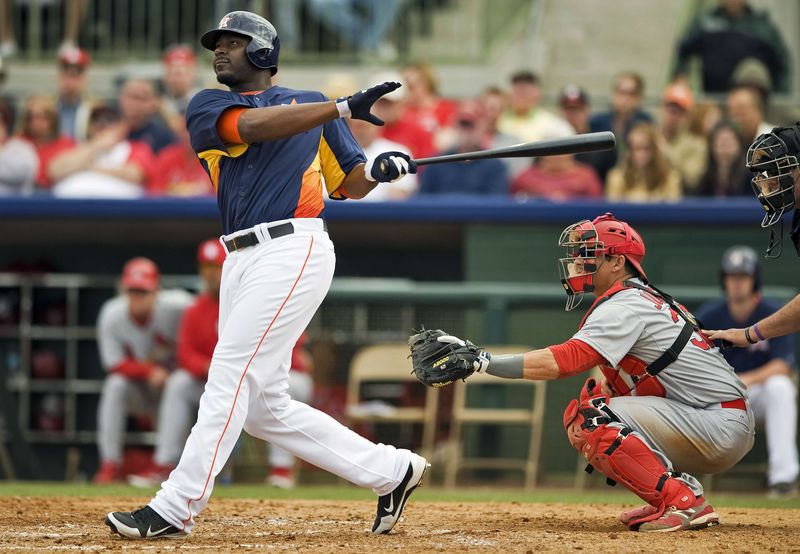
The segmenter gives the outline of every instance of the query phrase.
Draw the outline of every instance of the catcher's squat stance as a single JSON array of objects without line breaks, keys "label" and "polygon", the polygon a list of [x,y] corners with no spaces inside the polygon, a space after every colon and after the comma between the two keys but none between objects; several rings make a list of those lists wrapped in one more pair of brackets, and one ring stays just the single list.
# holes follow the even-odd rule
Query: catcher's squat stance
[{"label": "catcher's squat stance", "polygon": [[214,72],[229,91],[205,89],[194,96],[185,114],[191,142],[216,190],[225,233],[221,239],[227,253],[221,277],[217,344],[213,354],[197,417],[179,462],[149,505],[133,512],[110,512],[105,521],[113,531],[129,538],[179,537],[192,531],[195,516],[207,505],[215,481],[243,430],[358,485],[372,489],[379,497],[372,533],[388,533],[397,522],[412,491],[421,484],[427,461],[410,451],[368,441],[324,413],[290,398],[287,392],[292,349],[328,291],[335,268],[335,252],[324,223],[323,189],[331,198],[362,198],[380,182],[392,182],[415,170],[407,154],[386,151],[367,161],[342,117],[360,118],[380,126],[384,123],[369,112],[375,101],[401,84],[383,83],[334,102],[318,92],[296,90],[274,85],[271,78],[278,70],[279,40],[274,26],[254,13],[237,11],[224,15],[217,28],[204,34],[200,44],[214,52]]},{"label": "catcher's squat stance", "polygon": [[576,334],[564,343],[523,354],[493,357],[471,343],[438,331],[425,331],[409,338],[416,376],[428,385],[440,386],[478,370],[503,378],[556,379],[579,373],[599,365],[605,377],[602,384],[588,378],[577,400],[571,400],[564,413],[564,423],[569,442],[612,482],[619,482],[646,501],[648,505],[622,513],[619,520],[633,530],[652,532],[702,528],[718,523],[718,516],[704,497],[700,483],[687,472],[714,473],[733,466],[753,444],[753,417],[745,397],[745,389],[716,347],[700,331],[693,317],[670,297],[649,285],[641,264],[646,250],[641,237],[632,227],[608,214],[571,225],[561,234],[560,243],[569,254],[560,260],[561,279],[568,296],[567,310],[577,307],[585,291],[596,295]]}]

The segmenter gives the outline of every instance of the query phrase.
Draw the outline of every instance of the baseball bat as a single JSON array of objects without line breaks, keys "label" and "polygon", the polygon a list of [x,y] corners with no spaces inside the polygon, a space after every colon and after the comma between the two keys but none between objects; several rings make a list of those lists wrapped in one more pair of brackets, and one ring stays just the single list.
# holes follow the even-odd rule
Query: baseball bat
[{"label": "baseball bat", "polygon": [[[468,161],[483,159],[531,157],[551,156],[614,149],[615,143],[615,135],[611,132],[606,131],[575,135],[558,139],[553,139],[530,142],[507,147],[423,158],[412,160],[417,166],[424,165]],[[385,160],[381,162],[380,168],[383,173],[388,173],[388,164]]]}]

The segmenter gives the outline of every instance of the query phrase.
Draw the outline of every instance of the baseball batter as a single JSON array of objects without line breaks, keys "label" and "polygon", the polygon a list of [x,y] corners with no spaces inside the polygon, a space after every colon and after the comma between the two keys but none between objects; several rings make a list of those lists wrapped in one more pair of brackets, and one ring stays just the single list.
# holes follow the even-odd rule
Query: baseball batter
[{"label": "baseball batter", "polygon": [[458,357],[471,362],[474,369],[500,377],[551,380],[574,375],[599,365],[605,377],[600,385],[590,378],[581,389],[579,400],[570,401],[563,416],[569,442],[598,470],[610,480],[622,484],[647,502],[647,506],[624,512],[619,519],[633,531],[660,532],[702,528],[718,523],[718,515],[704,497],[703,488],[691,472],[718,472],[733,466],[752,446],[754,436],[753,415],[747,403],[745,389],[719,351],[698,329],[693,317],[672,298],[649,285],[642,264],[646,249],[641,236],[629,225],[607,214],[590,221],[585,220],[565,228],[559,242],[568,252],[560,261],[562,281],[568,296],[567,310],[577,306],[585,292],[597,296],[574,336],[566,342],[523,354],[493,357],[472,344],[448,335],[436,337],[436,342],[450,345]]},{"label": "baseball batter", "polygon": [[109,300],[102,306],[97,323],[98,343],[101,362],[108,374],[103,384],[98,411],[98,445],[101,463],[100,468],[94,478],[94,483],[103,484],[117,481],[122,477],[119,473],[127,413],[146,416],[156,412],[163,387],[175,365],[175,345],[181,316],[193,297],[183,290],[159,290],[159,270],[155,263],[146,258],[134,258],[124,265],[121,280],[122,294]]},{"label": "baseball batter", "polygon": [[105,521],[112,531],[133,539],[188,535],[211,494],[215,478],[227,460],[242,429],[354,483],[372,489],[379,497],[373,533],[388,533],[396,524],[411,492],[420,484],[428,461],[410,451],[368,441],[325,414],[290,398],[286,391],[292,349],[328,291],[334,271],[335,255],[323,221],[323,187],[333,199],[362,198],[380,182],[392,182],[415,170],[407,154],[389,151],[367,161],[342,118],[350,117],[382,124],[369,110],[377,99],[400,86],[396,83],[383,83],[333,102],[317,92],[295,90],[273,85],[272,76],[277,72],[279,41],[275,28],[262,17],[248,12],[232,12],[223,17],[217,28],[204,34],[200,44],[214,52],[213,67],[219,81],[231,90],[203,90],[193,97],[186,114],[191,141],[216,190],[225,233],[221,240],[228,253],[223,269],[220,297],[219,334],[197,418],[178,465],[149,505],[134,512],[110,512]]}]

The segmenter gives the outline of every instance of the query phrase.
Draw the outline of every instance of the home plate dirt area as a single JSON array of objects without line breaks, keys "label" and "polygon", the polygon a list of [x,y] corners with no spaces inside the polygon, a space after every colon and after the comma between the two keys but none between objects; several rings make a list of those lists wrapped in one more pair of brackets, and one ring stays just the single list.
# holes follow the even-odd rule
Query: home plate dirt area
[{"label": "home plate dirt area", "polygon": [[800,509],[718,509],[722,525],[698,531],[660,534],[640,534],[628,531],[616,521],[621,506],[558,504],[435,502],[409,502],[403,520],[390,535],[374,536],[369,533],[375,507],[372,501],[274,500],[214,498],[199,518],[195,532],[188,538],[133,542],[111,534],[102,521],[108,510],[135,509],[141,505],[142,498],[108,497],[81,498],[75,497],[34,498],[9,496],[0,498],[0,551],[39,551],[218,552],[260,550],[314,552],[383,552],[397,550],[413,552],[560,552],[585,550],[595,552],[800,552]]}]

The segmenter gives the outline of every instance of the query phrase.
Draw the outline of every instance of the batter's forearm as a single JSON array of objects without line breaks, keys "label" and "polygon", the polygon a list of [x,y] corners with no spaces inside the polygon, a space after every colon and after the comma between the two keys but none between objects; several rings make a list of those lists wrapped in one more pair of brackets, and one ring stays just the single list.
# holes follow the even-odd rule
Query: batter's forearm
[{"label": "batter's forearm", "polygon": [[759,333],[762,337],[752,337],[767,339],[786,335],[800,330],[800,295],[798,295],[783,307],[771,315],[757,323]]},{"label": "batter's forearm", "polygon": [[365,164],[359,164],[352,169],[346,176],[342,184],[345,189],[347,198],[354,199],[359,199],[364,197],[377,186],[377,182],[367,180],[365,176]]},{"label": "batter's forearm", "polygon": [[276,140],[295,135],[309,130],[340,117],[334,101],[274,106],[246,109],[239,118],[237,128],[242,141],[249,144]]}]

